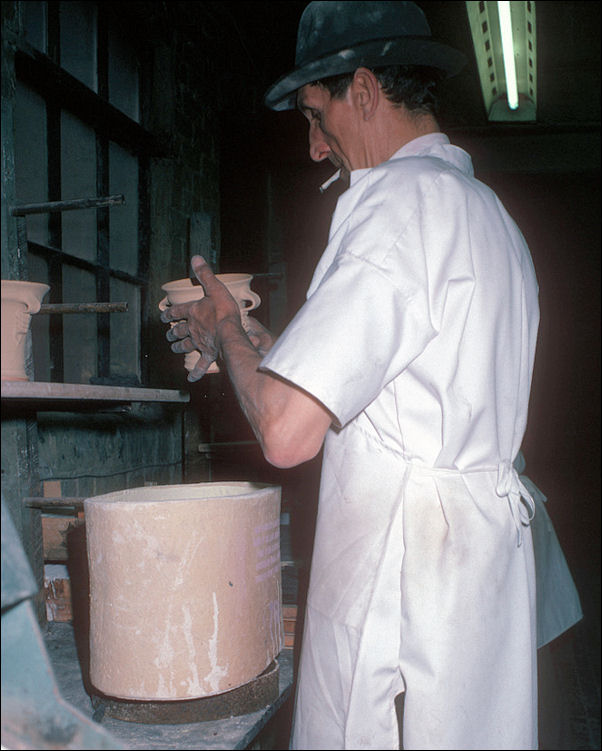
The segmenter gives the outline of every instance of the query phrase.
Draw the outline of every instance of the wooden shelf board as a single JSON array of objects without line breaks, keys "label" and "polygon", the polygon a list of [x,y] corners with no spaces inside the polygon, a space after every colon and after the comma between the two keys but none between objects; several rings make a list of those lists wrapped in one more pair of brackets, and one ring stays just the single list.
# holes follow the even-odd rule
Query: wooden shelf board
[{"label": "wooden shelf board", "polygon": [[189,393],[181,390],[116,386],[81,384],[67,384],[46,382],[24,381],[1,381],[1,393],[2,399],[55,400],[71,400],[143,402],[159,402],[186,403],[190,401]]}]

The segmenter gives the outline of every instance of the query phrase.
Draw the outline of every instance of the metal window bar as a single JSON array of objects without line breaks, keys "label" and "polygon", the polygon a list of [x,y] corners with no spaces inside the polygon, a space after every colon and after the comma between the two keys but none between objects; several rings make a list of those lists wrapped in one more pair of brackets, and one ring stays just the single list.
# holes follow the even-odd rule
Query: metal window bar
[{"label": "metal window bar", "polygon": [[[71,265],[82,270],[88,271],[92,273],[96,273],[98,269],[98,264],[71,254],[58,248],[47,245],[40,244],[33,241],[28,241],[28,248],[30,252],[40,257],[49,259],[53,258],[58,262]],[[146,278],[139,275],[133,275],[117,269],[110,269],[110,277],[117,279],[136,286],[143,287],[147,283]]]},{"label": "metal window bar", "polygon": [[[61,110],[55,101],[46,99],[47,123],[47,156],[48,192],[49,202],[53,203],[59,200],[61,196],[62,169],[61,160]],[[49,333],[50,379],[57,382],[64,382],[63,321],[62,316],[51,316],[49,320]],[[63,270],[57,258],[48,261],[49,302],[56,303],[62,298]],[[52,212],[48,219],[48,235],[51,246],[62,247],[62,212]],[[57,48],[54,56],[58,56],[58,14],[54,24],[50,25],[50,8],[49,11],[49,50]],[[57,37],[54,43],[50,43],[51,29],[53,36]]]},{"label": "metal window bar", "polygon": [[[110,300],[110,282],[109,271],[110,261],[109,242],[110,224],[108,208],[101,208],[96,213],[97,261],[99,269],[96,275],[96,290],[97,300]],[[101,3],[99,3],[97,18],[97,75],[98,95],[102,101],[108,101],[109,94],[108,77],[108,34],[105,14],[100,11]],[[110,348],[110,315],[105,313],[97,316],[97,374],[101,379],[110,376],[111,353]],[[96,131],[96,166],[97,194],[106,195],[109,191],[109,137],[104,133]]]}]

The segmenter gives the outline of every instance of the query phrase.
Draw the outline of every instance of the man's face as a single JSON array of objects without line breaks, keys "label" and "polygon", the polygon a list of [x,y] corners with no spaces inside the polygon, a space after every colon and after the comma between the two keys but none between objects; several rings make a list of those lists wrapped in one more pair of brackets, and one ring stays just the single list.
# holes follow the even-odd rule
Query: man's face
[{"label": "man's face", "polygon": [[327,90],[321,86],[308,84],[300,89],[297,96],[297,107],[309,121],[309,148],[310,156],[316,163],[328,158],[336,167],[351,170],[363,166],[360,162],[360,145],[358,134],[357,113],[354,109],[350,89],[342,99],[333,99]]}]

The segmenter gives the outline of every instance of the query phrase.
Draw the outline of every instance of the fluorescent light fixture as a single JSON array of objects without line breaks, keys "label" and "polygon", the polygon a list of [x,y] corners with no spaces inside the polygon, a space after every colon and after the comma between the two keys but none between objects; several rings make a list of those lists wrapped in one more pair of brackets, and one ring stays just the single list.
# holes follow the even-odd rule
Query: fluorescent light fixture
[{"label": "fluorescent light fixture", "polygon": [[504,2],[482,1],[467,1],[466,5],[485,108],[489,121],[523,122],[536,120],[537,85],[536,50],[536,21],[534,0],[511,0]]},{"label": "fluorescent light fixture", "polygon": [[515,62],[514,59],[514,44],[512,27],[510,3],[509,0],[497,2],[502,44],[502,50],[507,92],[507,99],[510,109],[516,110],[519,104]]}]

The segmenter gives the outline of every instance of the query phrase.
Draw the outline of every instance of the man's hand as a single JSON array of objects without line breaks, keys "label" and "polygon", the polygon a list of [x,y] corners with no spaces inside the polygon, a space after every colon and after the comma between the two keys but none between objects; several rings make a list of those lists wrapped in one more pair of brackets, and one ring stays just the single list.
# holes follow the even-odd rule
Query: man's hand
[{"label": "man's hand", "polygon": [[247,334],[251,342],[259,354],[263,357],[267,354],[275,342],[275,338],[268,329],[253,317],[247,316],[245,328]]},{"label": "man's hand", "polygon": [[166,334],[167,341],[173,342],[171,348],[174,353],[186,353],[197,350],[202,354],[195,368],[188,374],[188,380],[192,382],[199,380],[219,355],[219,328],[226,321],[231,321],[242,329],[239,306],[226,287],[215,276],[203,258],[195,255],[191,261],[193,270],[205,293],[202,300],[169,306],[161,313],[161,322],[174,324]]}]

